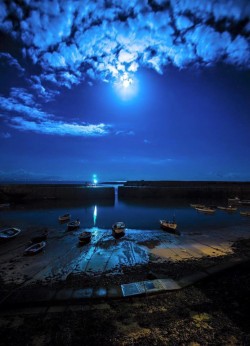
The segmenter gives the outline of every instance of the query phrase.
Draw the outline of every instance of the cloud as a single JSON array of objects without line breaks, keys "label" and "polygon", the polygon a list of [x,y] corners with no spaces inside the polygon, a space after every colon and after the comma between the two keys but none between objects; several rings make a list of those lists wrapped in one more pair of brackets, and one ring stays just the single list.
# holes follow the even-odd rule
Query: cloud
[{"label": "cloud", "polygon": [[96,1],[92,0],[80,1],[46,0],[21,2],[17,0],[0,4],[0,30],[7,32],[15,38],[22,40],[24,47],[23,52],[42,68],[41,77],[43,81],[49,81],[55,85],[70,88],[85,79],[99,79],[103,81],[112,81],[119,78],[126,72],[133,74],[141,67],[149,67],[162,74],[169,64],[182,68],[193,66],[199,67],[208,66],[221,62],[246,68],[250,67],[249,29],[250,5],[249,0],[210,0],[206,1],[194,0],[158,0],[146,1],[132,0],[128,2],[124,0]]},{"label": "cloud", "polygon": [[[34,98],[25,88],[12,88],[10,92],[10,97],[6,97],[0,96],[0,109],[2,112],[0,116],[6,121],[4,122],[11,127],[21,131],[30,131],[41,134],[46,134],[62,136],[82,136],[87,137],[94,136],[98,137],[101,136],[105,136],[111,133],[111,125],[101,123],[99,124],[87,124],[82,122],[78,123],[74,122],[64,122],[60,120],[52,114],[43,111],[39,109],[39,104],[35,102]],[[5,134],[4,138],[8,138],[9,134]],[[126,133],[130,135],[132,133]]]},{"label": "cloud", "polygon": [[60,121],[48,120],[44,120],[40,122],[36,122],[31,120],[27,120],[21,117],[12,117],[10,124],[13,128],[23,131],[30,131],[41,134],[53,135],[66,136],[81,136],[88,137],[95,136],[95,137],[107,135],[110,133],[110,126],[101,123],[96,125],[92,124],[80,123],[81,124],[73,123],[67,123]]},{"label": "cloud", "polygon": [[20,74],[22,74],[26,71],[25,70],[19,63],[12,55],[8,53],[2,53],[4,52],[0,53],[0,63],[6,63],[10,66],[16,68]]},{"label": "cloud", "polygon": [[12,137],[10,133],[6,132],[2,133],[0,133],[0,137],[6,139],[8,139]]}]

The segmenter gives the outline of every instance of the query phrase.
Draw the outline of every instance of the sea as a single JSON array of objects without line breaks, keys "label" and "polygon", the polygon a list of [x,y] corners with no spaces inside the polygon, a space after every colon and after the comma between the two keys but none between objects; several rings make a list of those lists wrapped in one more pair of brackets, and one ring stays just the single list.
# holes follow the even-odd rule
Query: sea
[{"label": "sea", "polygon": [[[56,229],[61,229],[62,226],[58,223],[58,217],[66,213],[71,213],[71,220],[80,219],[81,223],[81,228],[86,228],[98,227],[104,229],[110,229],[115,222],[120,221],[124,221],[126,228],[142,230],[155,230],[160,229],[160,225],[159,220],[164,219],[171,220],[175,218],[179,231],[184,233],[189,232],[205,231],[209,232],[209,230],[234,226],[250,226],[250,218],[240,215],[239,210],[246,210],[246,208],[238,209],[236,212],[230,213],[217,209],[213,215],[209,215],[197,212],[189,203],[206,203],[206,201],[159,199],[140,199],[124,200],[119,198],[117,190],[121,182],[116,182],[110,185],[115,187],[115,199],[110,201],[106,200],[96,202],[86,201],[54,200],[28,201],[11,204],[9,208],[0,209],[0,228],[11,227],[18,227],[23,229],[32,227],[36,228],[45,227]],[[228,201],[211,201],[218,205],[226,205]],[[70,182],[75,184],[77,182]]]}]

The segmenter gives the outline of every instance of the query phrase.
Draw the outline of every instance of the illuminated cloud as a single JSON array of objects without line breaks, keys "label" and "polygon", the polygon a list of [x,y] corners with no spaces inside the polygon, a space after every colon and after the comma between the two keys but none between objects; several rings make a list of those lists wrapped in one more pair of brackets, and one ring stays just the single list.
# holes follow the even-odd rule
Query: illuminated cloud
[{"label": "illuminated cloud", "polygon": [[[11,88],[10,97],[6,97],[0,96],[0,103],[1,117],[7,125],[21,131],[30,131],[41,134],[46,134],[64,136],[81,136],[85,137],[96,136],[96,137],[109,135],[111,132],[111,125],[101,123],[99,124],[87,124],[82,122],[78,123],[74,122],[68,122],[59,120],[53,115],[40,110],[32,95],[28,93],[26,89],[22,88]],[[8,138],[8,134],[2,134],[1,137]]]},{"label": "illuminated cloud", "polygon": [[75,123],[66,123],[62,121],[47,120],[36,122],[31,120],[27,120],[21,117],[12,117],[10,124],[13,128],[23,131],[30,131],[41,134],[53,135],[66,136],[81,136],[86,137],[97,136],[95,137],[107,135],[110,133],[110,126],[101,123],[96,125],[92,124],[80,123],[81,124]]},{"label": "illuminated cloud", "polygon": [[11,138],[11,134],[7,132],[3,132],[5,133],[0,133],[0,138],[8,139]]},{"label": "illuminated cloud", "polygon": [[22,74],[26,71],[25,70],[13,56],[8,53],[0,53],[0,64],[4,64],[5,63],[11,67],[13,67],[21,74]]},{"label": "illuminated cloud", "polygon": [[199,67],[212,65],[221,62],[246,68],[250,68],[249,32],[250,4],[248,0],[212,0],[208,1],[192,0],[160,0],[144,1],[132,0],[128,2],[124,0],[98,1],[91,0],[85,1],[42,0],[21,2],[17,0],[0,4],[0,29],[21,40],[24,45],[23,54],[28,56],[43,69],[41,77],[43,81],[49,81],[55,85],[70,88],[85,79],[99,79],[105,81],[112,81],[120,78],[123,73],[128,72],[133,74],[141,67],[149,67],[162,74],[169,64],[182,68],[193,66]]}]

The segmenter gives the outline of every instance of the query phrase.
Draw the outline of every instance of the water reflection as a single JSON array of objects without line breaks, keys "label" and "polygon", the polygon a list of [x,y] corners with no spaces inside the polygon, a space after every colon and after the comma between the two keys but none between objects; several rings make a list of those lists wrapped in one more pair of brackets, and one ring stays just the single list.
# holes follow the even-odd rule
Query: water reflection
[{"label": "water reflection", "polygon": [[93,214],[93,220],[94,226],[96,226],[97,214],[97,207],[95,204]]}]

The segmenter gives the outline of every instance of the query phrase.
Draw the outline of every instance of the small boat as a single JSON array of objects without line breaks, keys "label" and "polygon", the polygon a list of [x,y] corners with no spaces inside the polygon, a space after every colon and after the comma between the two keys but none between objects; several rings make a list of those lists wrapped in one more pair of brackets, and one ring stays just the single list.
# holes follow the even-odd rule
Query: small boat
[{"label": "small boat", "polygon": [[32,244],[39,243],[43,241],[47,240],[48,232],[48,230],[44,231],[43,233],[32,238],[31,237],[30,243]]},{"label": "small boat", "polygon": [[202,204],[190,204],[191,207],[196,208],[203,208],[206,206]]},{"label": "small boat", "polygon": [[65,214],[61,216],[60,215],[58,219],[59,221],[60,222],[65,222],[70,220],[71,216],[68,212],[67,214]]},{"label": "small boat", "polygon": [[10,228],[0,231],[0,240],[6,240],[15,238],[19,233],[20,235],[21,230],[17,228]]},{"label": "small boat", "polygon": [[116,234],[124,234],[125,232],[125,223],[123,222],[116,222],[116,223],[112,225],[112,232],[113,230],[114,234],[118,235]]},{"label": "small boat", "polygon": [[250,200],[241,200],[240,203],[242,205],[250,205]]},{"label": "small boat", "polygon": [[231,205],[240,204],[240,198],[239,197],[235,197],[233,198],[228,198],[228,204]]},{"label": "small boat", "polygon": [[6,208],[10,207],[10,203],[4,203],[0,204],[0,209]]},{"label": "small boat", "polygon": [[211,214],[215,213],[216,209],[208,207],[203,207],[205,208],[194,208],[199,212],[201,212],[205,214]]},{"label": "small boat", "polygon": [[78,238],[79,239],[79,243],[80,245],[85,244],[89,242],[90,242],[92,236],[91,232],[90,232],[85,231],[81,233]]},{"label": "small boat", "polygon": [[34,255],[40,252],[45,248],[46,244],[46,242],[45,241],[41,241],[43,242],[36,243],[30,246],[24,250],[24,255]]},{"label": "small boat", "polygon": [[229,207],[219,206],[216,208],[222,210],[229,212],[234,212],[238,210],[238,208],[237,207],[227,206]]},{"label": "small boat", "polygon": [[78,229],[80,226],[80,220],[77,219],[77,220],[71,222],[67,224],[67,227],[69,231],[72,230]]},{"label": "small boat", "polygon": [[175,220],[171,221],[164,220],[160,220],[160,224],[162,229],[169,231],[176,232],[177,230],[177,222],[176,224]]},{"label": "small boat", "polygon": [[245,216],[250,216],[250,211],[242,211],[241,210],[240,215]]}]

